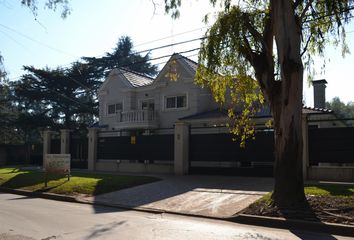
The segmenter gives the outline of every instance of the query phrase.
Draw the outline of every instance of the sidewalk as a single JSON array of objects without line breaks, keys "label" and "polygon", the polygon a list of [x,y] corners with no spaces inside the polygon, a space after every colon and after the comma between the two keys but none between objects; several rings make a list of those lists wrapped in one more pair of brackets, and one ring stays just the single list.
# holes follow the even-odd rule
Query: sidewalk
[{"label": "sidewalk", "polygon": [[81,199],[84,201],[107,205],[121,206],[126,208],[156,210],[154,211],[193,215],[220,218],[228,218],[233,216],[261,197],[268,192],[272,190],[273,184],[273,179],[269,178],[239,177],[207,176],[171,176],[160,181],[131,188],[92,197],[88,197]]}]

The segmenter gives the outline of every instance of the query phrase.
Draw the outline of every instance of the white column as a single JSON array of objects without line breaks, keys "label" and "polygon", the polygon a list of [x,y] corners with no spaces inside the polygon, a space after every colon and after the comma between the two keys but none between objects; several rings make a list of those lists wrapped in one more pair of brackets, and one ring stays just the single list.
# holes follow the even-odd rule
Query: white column
[{"label": "white column", "polygon": [[189,128],[188,124],[182,122],[178,122],[175,124],[174,141],[174,169],[175,175],[184,175],[188,174],[189,168]]},{"label": "white column", "polygon": [[43,169],[45,166],[45,156],[46,154],[50,154],[51,150],[51,138],[53,131],[49,130],[43,130],[43,135],[42,133],[43,141]]},{"label": "white column", "polygon": [[302,117],[302,126],[303,144],[303,179],[306,180],[307,180],[308,176],[309,160],[309,155],[308,136],[308,129],[307,114],[303,114]]},{"label": "white column", "polygon": [[88,170],[90,171],[94,171],[97,159],[97,151],[98,133],[98,128],[89,128],[88,139]]},{"label": "white column", "polygon": [[70,152],[70,131],[72,130],[66,129],[62,129],[60,130],[61,138],[61,149],[60,153],[63,154],[69,154]]}]

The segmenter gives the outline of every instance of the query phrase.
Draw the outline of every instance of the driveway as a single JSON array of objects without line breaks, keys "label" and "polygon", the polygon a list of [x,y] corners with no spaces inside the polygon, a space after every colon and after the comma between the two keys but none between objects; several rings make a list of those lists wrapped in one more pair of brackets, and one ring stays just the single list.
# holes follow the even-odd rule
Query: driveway
[{"label": "driveway", "polygon": [[230,217],[236,214],[253,202],[260,198],[266,193],[272,190],[274,182],[272,178],[238,177],[210,176],[203,176],[189,175],[187,176],[174,176],[168,177],[160,181],[131,188],[87,198],[85,200],[107,204],[134,208],[149,209],[161,211],[216,217]]}]

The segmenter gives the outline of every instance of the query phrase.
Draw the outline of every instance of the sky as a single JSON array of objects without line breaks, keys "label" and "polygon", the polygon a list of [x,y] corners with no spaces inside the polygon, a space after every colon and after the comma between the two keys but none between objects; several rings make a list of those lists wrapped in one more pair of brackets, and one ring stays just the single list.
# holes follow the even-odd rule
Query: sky
[{"label": "sky", "polygon": [[[38,14],[36,18],[29,9],[20,5],[20,0],[0,0],[0,52],[4,59],[4,65],[10,80],[18,80],[23,73],[22,69],[23,65],[31,65],[37,68],[43,68],[47,66],[53,68],[60,66],[64,67],[84,56],[89,57],[98,57],[112,50],[120,37],[126,35],[132,38],[136,51],[142,51],[148,49],[194,39],[202,37],[206,29],[206,25],[202,21],[204,15],[212,10],[206,0],[184,1],[181,10],[181,17],[175,21],[169,16],[164,14],[163,0],[154,0],[158,5],[154,8],[153,0],[131,0],[127,1],[119,0],[70,0],[71,14],[65,19],[60,18],[60,8],[55,12],[44,8],[41,4],[44,0],[39,1]],[[325,72],[319,72],[322,61],[316,61],[315,64],[318,71],[314,79],[326,79],[328,83],[326,91],[327,102],[337,95],[344,102],[354,101],[354,23],[347,26],[347,40],[352,54],[342,58],[340,49],[335,49],[331,46],[327,47],[326,56],[331,59],[326,65]],[[178,52],[188,51],[199,47],[200,41],[192,41],[188,43],[151,51],[151,57],[155,58]],[[313,106],[313,90],[304,79],[304,99],[307,106]],[[181,54],[197,61],[197,50]],[[168,58],[162,58],[153,62],[161,69]]]}]

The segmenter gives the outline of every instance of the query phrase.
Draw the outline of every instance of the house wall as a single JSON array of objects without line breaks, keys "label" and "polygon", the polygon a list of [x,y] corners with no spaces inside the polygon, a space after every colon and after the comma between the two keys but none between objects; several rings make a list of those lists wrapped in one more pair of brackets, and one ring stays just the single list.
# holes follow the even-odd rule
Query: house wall
[{"label": "house wall", "polygon": [[[141,110],[141,101],[153,98],[155,110],[158,118],[158,128],[172,128],[177,120],[181,118],[203,112],[217,109],[219,106],[214,100],[209,89],[200,87],[194,83],[195,72],[182,60],[171,60],[161,71],[153,84],[147,86],[135,88],[129,85],[124,77],[120,75],[119,70],[113,70],[104,83],[99,92],[99,113],[100,125],[108,125],[108,130],[117,130],[117,115],[107,115],[107,105],[122,102],[123,104],[123,111]],[[167,109],[165,107],[166,97],[173,96],[183,95],[184,93],[187,97],[187,108]],[[177,80],[172,80],[171,71],[176,73]]]},{"label": "house wall", "polygon": [[117,78],[122,77],[118,74],[111,74],[106,81],[104,86],[100,89],[99,96],[99,113],[100,125],[108,125],[110,130],[114,127],[117,121],[117,115],[108,115],[107,108],[108,104],[112,104],[122,102],[123,104],[123,111],[130,110],[133,105],[135,108],[135,103],[133,99],[134,95],[124,83]]}]

